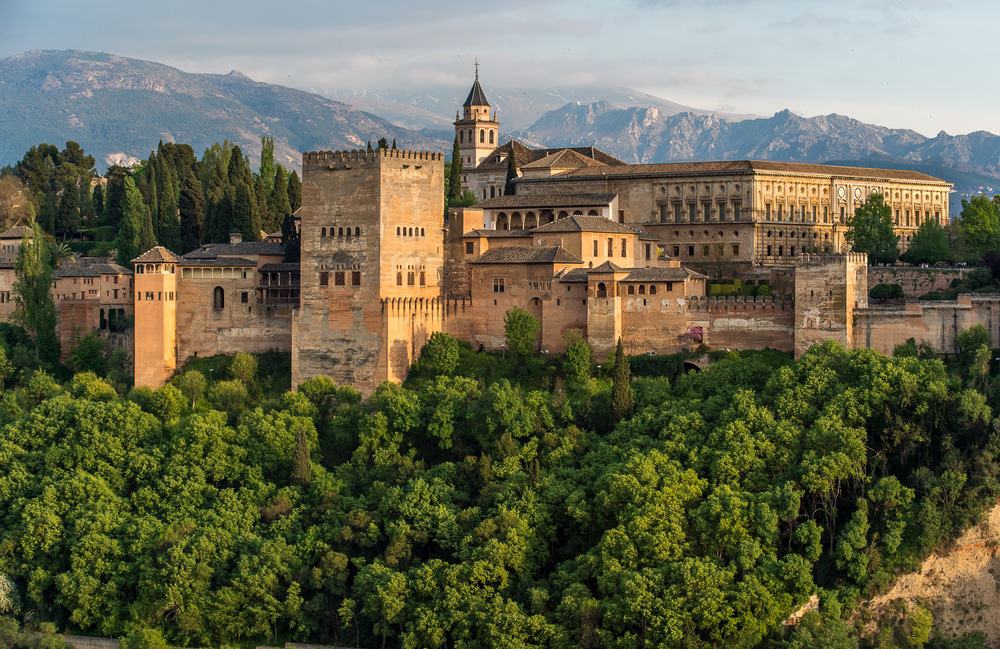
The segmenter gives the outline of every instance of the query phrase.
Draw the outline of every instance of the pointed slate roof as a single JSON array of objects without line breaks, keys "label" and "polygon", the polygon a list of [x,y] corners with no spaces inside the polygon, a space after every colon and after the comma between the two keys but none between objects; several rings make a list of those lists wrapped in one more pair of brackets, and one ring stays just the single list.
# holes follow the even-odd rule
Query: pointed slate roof
[{"label": "pointed slate roof", "polygon": [[132,260],[132,263],[175,263],[180,259],[177,255],[165,247],[158,245],[148,250],[138,257]]},{"label": "pointed slate roof", "polygon": [[490,106],[490,105],[485,96],[485,94],[479,82],[478,74],[468,96],[463,105],[463,107],[479,106]]}]

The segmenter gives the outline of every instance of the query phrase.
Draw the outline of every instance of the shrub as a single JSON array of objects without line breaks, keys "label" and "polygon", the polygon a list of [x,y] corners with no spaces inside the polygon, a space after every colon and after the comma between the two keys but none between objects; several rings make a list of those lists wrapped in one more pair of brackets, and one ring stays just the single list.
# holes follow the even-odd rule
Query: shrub
[{"label": "shrub", "polygon": [[869,290],[869,298],[877,300],[898,299],[902,299],[904,295],[902,287],[898,284],[892,283],[894,284],[879,284]]},{"label": "shrub", "polygon": [[538,341],[539,323],[537,319],[525,310],[515,307],[507,311],[505,318],[505,330],[507,347],[514,353],[520,356],[527,356],[536,351]]},{"label": "shrub", "polygon": [[430,372],[435,375],[452,375],[457,368],[459,360],[459,345],[456,339],[442,332],[436,332],[431,335],[421,352],[420,363]]}]

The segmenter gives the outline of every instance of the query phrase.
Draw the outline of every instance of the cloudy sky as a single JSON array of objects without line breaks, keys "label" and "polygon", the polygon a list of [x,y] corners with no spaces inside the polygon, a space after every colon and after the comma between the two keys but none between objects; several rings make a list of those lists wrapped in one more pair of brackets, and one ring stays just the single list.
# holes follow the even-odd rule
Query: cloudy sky
[{"label": "cloudy sky", "polygon": [[695,107],[769,115],[786,107],[805,115],[835,112],[894,127],[909,127],[927,134],[989,130],[1000,133],[996,75],[1000,49],[1000,2],[981,0],[569,0],[288,0],[134,0],[0,0],[0,58],[31,49],[86,49],[154,60],[197,72],[226,72],[236,69],[256,79],[321,92],[349,88],[379,89],[391,86],[416,89],[423,85],[467,86],[473,59],[478,56],[489,83],[498,86],[602,85],[627,86]]}]

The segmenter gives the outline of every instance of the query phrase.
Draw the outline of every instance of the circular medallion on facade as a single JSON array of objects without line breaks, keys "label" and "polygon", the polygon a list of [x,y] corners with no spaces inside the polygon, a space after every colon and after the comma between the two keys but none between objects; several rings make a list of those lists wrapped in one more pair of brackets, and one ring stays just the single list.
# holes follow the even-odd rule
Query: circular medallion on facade
[{"label": "circular medallion on facade", "polygon": [[839,186],[837,189],[837,193],[839,198],[844,199],[846,196],[846,188],[843,186]]},{"label": "circular medallion on facade", "polygon": [[860,187],[856,187],[854,193],[856,199],[860,199],[862,196],[862,191]]}]

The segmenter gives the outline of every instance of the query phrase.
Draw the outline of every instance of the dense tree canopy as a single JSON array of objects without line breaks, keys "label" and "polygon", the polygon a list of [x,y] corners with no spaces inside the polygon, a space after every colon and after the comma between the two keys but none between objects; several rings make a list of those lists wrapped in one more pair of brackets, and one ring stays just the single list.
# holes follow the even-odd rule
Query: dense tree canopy
[{"label": "dense tree canopy", "polygon": [[898,239],[893,228],[892,208],[886,203],[883,194],[872,193],[847,221],[848,229],[846,236],[854,251],[867,253],[871,264],[893,262],[897,256]]}]

